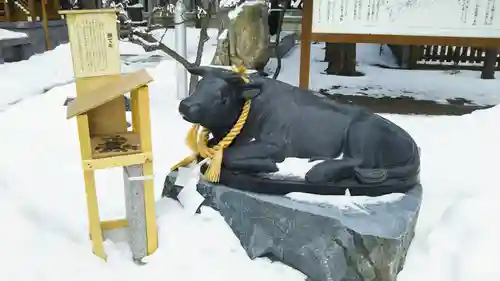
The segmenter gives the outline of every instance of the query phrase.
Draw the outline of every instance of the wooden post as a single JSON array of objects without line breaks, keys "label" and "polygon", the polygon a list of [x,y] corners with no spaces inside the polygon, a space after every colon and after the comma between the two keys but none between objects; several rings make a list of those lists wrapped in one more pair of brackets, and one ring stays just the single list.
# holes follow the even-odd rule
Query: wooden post
[{"label": "wooden post", "polygon": [[61,8],[61,4],[60,0],[53,0],[49,2],[52,5],[49,5],[50,9],[49,8],[48,16],[49,20],[59,19],[62,17],[58,16],[58,12]]},{"label": "wooden post", "polygon": [[6,22],[10,22],[12,19],[11,11],[10,6],[11,8],[11,3],[7,0],[5,1],[4,2],[5,18]]},{"label": "wooden post", "polygon": [[36,21],[38,16],[36,12],[36,5],[35,0],[28,0],[28,6],[30,15],[28,19],[28,21]]},{"label": "wooden post", "polygon": [[49,50],[51,45],[50,46],[49,29],[48,25],[47,6],[47,0],[41,0],[42,9],[43,25],[45,36],[46,50]]},{"label": "wooden post", "polygon": [[498,50],[497,48],[487,48],[485,52],[485,56],[484,63],[481,75],[481,79],[495,79],[495,67],[497,62]]},{"label": "wooden post", "polygon": [[311,46],[312,25],[313,7],[313,0],[308,0],[303,2],[302,16],[301,23],[301,29],[300,68],[300,72],[299,85],[301,88],[308,89],[309,87],[310,66]]},{"label": "wooden post", "polygon": [[[104,251],[102,230],[100,224],[98,202],[97,198],[94,171],[88,170],[84,172],[84,176],[85,190],[87,198],[87,205],[89,224],[89,231],[92,244],[93,253],[97,256],[105,260],[106,256]],[[89,123],[87,115],[77,116],[77,123],[80,145],[81,155],[82,159],[88,159],[92,158],[92,153],[91,140],[89,134]]]}]

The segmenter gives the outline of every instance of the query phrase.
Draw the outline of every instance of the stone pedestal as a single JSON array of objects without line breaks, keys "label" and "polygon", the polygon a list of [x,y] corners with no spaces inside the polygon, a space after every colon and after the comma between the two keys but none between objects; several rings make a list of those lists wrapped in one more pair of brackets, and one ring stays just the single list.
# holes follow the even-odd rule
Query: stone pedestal
[{"label": "stone pedestal", "polygon": [[[23,50],[22,57],[15,60],[23,60],[28,59],[31,55],[46,52],[45,39],[45,35],[42,22],[20,21],[18,22],[0,22],[0,29],[4,29],[16,32],[21,32],[26,34],[29,41],[29,49]],[[49,32],[49,37],[51,45],[51,50],[61,44],[68,43],[68,34],[66,25],[64,20],[53,20],[48,22]],[[10,53],[10,50],[6,51]]]},{"label": "stone pedestal", "polygon": [[14,62],[29,58],[33,53],[33,49],[29,37],[21,37],[19,38],[0,39],[0,64],[7,62]]},{"label": "stone pedestal", "polygon": [[[299,270],[308,276],[310,281],[395,281],[398,272],[402,269],[409,246],[413,238],[422,198],[422,187],[417,185],[397,201],[371,204],[363,207],[363,211],[331,205],[320,205],[295,201],[286,197],[251,193],[241,191],[224,186],[201,181],[198,185],[198,190],[206,199],[205,203],[220,212],[251,258],[266,256],[282,262]],[[174,185],[176,172],[167,175],[163,195],[174,199],[182,188]]]}]

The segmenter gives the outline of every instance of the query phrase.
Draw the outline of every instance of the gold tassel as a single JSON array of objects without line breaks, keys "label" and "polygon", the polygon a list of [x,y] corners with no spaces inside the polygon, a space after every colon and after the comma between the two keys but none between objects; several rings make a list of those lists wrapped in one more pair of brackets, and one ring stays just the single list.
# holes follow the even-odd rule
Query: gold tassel
[{"label": "gold tassel", "polygon": [[193,161],[197,160],[197,158],[198,154],[193,154],[185,158],[184,159],[173,166],[172,165],[171,171],[173,171],[179,168],[179,167],[183,167],[188,165],[192,163]]},{"label": "gold tassel", "polygon": [[[202,125],[198,124],[193,125],[186,136],[186,144],[193,152],[193,154],[187,157],[172,167],[171,172],[179,168],[179,167],[186,166],[197,160],[198,156],[211,160],[208,168],[205,173],[206,180],[216,183],[219,182],[223,158],[223,150],[228,147],[241,131],[247,119],[251,105],[251,100],[247,100],[237,122],[226,136],[213,148],[207,146],[209,136],[209,131],[204,127],[200,134],[199,131]],[[249,82],[248,75],[243,64],[238,67],[233,66],[233,71],[241,74],[241,78],[247,83]]]},{"label": "gold tassel", "polygon": [[198,147],[198,133],[200,125],[196,124],[191,127],[191,128],[188,132],[187,136],[186,137],[186,145],[192,150],[193,154],[192,154],[176,164],[171,168],[171,172],[179,168],[180,167],[186,166],[190,164],[194,161],[197,160],[198,152],[199,154]]},{"label": "gold tassel", "polygon": [[222,147],[218,149],[217,149],[213,155],[209,166],[205,173],[205,176],[208,181],[216,183],[219,182],[223,158],[223,151]]},{"label": "gold tassel", "polygon": [[194,124],[188,132],[187,136],[186,137],[186,144],[192,151],[197,153],[198,151],[198,133],[200,126],[199,124]]}]

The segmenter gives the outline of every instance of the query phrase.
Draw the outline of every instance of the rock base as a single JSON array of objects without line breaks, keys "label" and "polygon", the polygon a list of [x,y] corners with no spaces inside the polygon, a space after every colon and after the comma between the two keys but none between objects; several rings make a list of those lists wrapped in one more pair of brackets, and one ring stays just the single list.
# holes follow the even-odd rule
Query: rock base
[{"label": "rock base", "polygon": [[[402,269],[409,246],[413,238],[422,198],[422,187],[417,185],[397,201],[376,203],[364,206],[362,211],[347,207],[299,202],[283,196],[276,196],[246,192],[220,185],[215,185],[201,180],[197,189],[206,199],[204,204],[218,210],[240,241],[250,258],[266,256],[284,263],[304,273],[313,281],[395,281],[398,272]],[[172,172],[166,179],[162,196],[175,198],[182,188],[174,185],[177,172]]]}]

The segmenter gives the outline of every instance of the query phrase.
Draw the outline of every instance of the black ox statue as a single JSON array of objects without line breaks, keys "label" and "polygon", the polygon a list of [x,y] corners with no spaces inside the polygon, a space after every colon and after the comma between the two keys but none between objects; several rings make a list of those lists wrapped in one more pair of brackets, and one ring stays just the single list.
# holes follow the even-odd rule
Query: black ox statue
[{"label": "black ox statue", "polygon": [[[213,136],[208,145],[214,145],[228,133],[238,119],[246,100],[251,99],[251,108],[246,122],[242,130],[229,147],[224,150],[220,182],[229,185],[229,176],[236,174],[255,177],[259,174],[277,172],[277,164],[290,157],[323,161],[313,167],[307,172],[303,186],[340,186],[353,192],[357,188],[365,189],[358,194],[367,194],[366,189],[382,187],[386,190],[377,193],[390,193],[404,188],[408,189],[418,183],[419,179],[420,162],[419,149],[410,135],[395,124],[363,108],[338,103],[309,90],[302,89],[276,80],[265,78],[256,73],[248,76],[250,82],[246,83],[241,79],[241,74],[220,68],[204,67],[190,67],[188,72],[202,77],[192,95],[181,101],[178,110],[186,121],[201,125],[209,130]],[[329,190],[316,193],[329,193]],[[288,193],[284,191],[269,193]]]}]

